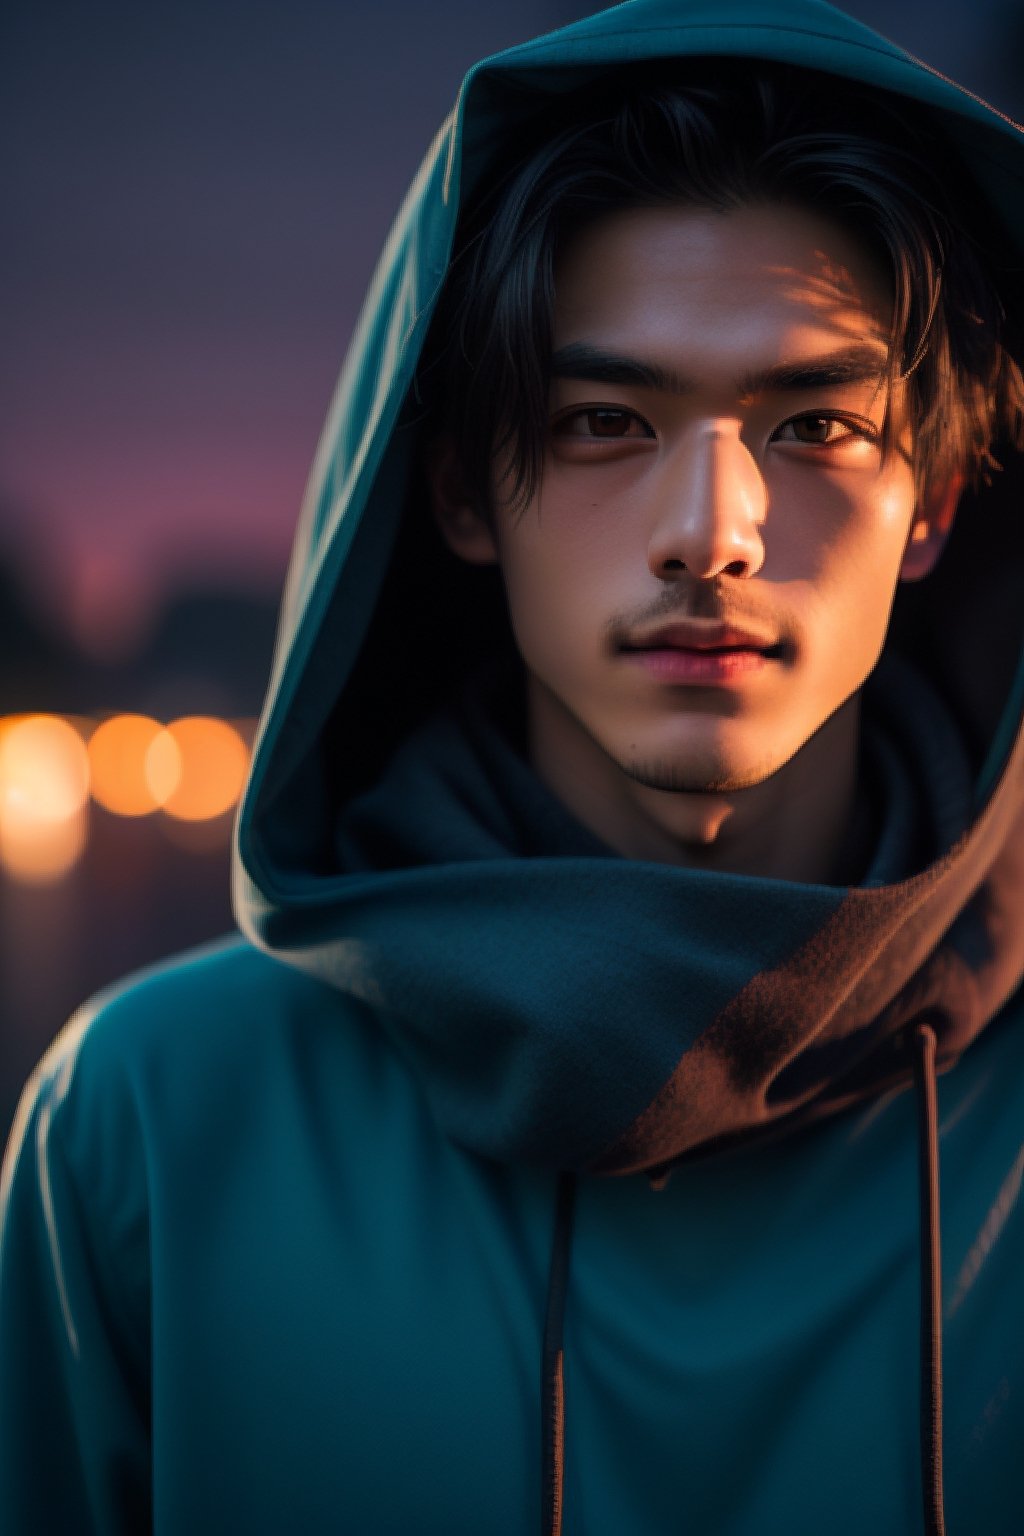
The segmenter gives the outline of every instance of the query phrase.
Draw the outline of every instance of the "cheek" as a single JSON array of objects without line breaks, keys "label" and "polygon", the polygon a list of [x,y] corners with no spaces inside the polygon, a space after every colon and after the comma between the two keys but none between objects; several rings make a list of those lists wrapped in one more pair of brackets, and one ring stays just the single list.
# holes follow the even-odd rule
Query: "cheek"
[{"label": "cheek", "polygon": [[762,578],[806,583],[829,601],[843,603],[847,596],[873,608],[890,604],[914,510],[914,489],[910,468],[901,462],[881,469],[829,473],[826,469],[811,473],[801,466],[785,466],[775,474],[769,487],[769,507],[765,537],[766,555]]},{"label": "cheek", "polygon": [[911,470],[902,463],[861,475],[824,473],[802,476],[791,470],[784,498],[779,485],[774,485],[776,516],[774,529],[770,504],[766,534],[766,560],[761,572],[792,618],[803,673],[823,709],[861,686],[877,661],[886,636],[902,556],[913,516],[914,494]]},{"label": "cheek", "polygon": [[524,650],[529,643],[586,645],[600,632],[602,617],[615,603],[615,594],[629,565],[626,531],[629,523],[622,507],[598,505],[593,491],[577,487],[574,495],[566,495],[564,486],[560,496],[549,494],[530,506],[513,528],[506,529],[500,543],[501,564],[514,628]]},{"label": "cheek", "polygon": [[[566,612],[577,585],[571,578],[571,563],[552,539],[539,540],[533,528],[520,528],[502,543],[501,564],[511,621],[520,651],[528,664],[534,663],[550,648],[557,649],[562,642],[562,630],[567,626]],[[523,519],[535,519],[535,509],[529,508]]]}]

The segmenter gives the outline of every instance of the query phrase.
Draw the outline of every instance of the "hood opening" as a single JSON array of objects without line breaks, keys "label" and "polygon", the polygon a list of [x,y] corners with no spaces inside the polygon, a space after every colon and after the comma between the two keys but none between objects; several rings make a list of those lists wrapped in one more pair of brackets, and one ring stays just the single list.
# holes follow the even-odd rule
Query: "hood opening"
[{"label": "hood opening", "polygon": [[377,778],[396,748],[445,701],[457,694],[484,657],[514,647],[499,569],[465,565],[448,549],[434,523],[425,486],[417,480],[404,508],[394,557],[356,664],[325,726],[322,749],[336,807],[343,805]]},{"label": "hood opening", "polygon": [[[419,463],[428,414],[419,399],[415,373],[424,341],[440,287],[395,280],[390,286],[416,290],[415,320],[407,328],[406,378],[392,430],[362,507],[340,506],[333,540],[328,535],[331,498],[347,477],[332,464],[318,493],[320,533],[319,567],[294,636],[285,633],[295,614],[283,616],[280,649],[307,650],[306,669],[296,672],[294,696],[274,738],[260,743],[266,769],[256,803],[246,807],[254,854],[265,871],[276,865],[328,874],[322,831],[311,826],[313,809],[328,820],[379,773],[394,751],[490,652],[508,653],[512,639],[498,570],[465,566],[450,553],[434,525]],[[898,589],[887,647],[905,654],[923,670],[960,723],[982,803],[993,785],[1016,735],[1016,718],[999,723],[1012,692],[1024,634],[1019,588],[1024,561],[1021,503],[1024,498],[1024,457],[996,446],[996,457],[1004,466],[980,492],[965,492],[945,554],[927,581]],[[446,195],[458,178],[466,205],[461,219],[471,225],[481,196],[492,193],[511,161],[520,162],[531,141],[572,115],[572,102],[605,89],[599,59],[581,59],[533,69],[478,67],[462,94],[466,118],[460,160],[450,140],[442,168]],[[1008,315],[1007,343],[1023,356],[1024,304],[1006,208],[1007,174],[1019,199],[1024,183],[989,124],[951,116],[950,103],[965,114],[978,106],[970,97],[919,68],[919,101],[899,98],[903,114],[920,119],[940,153],[966,226],[996,274]],[[331,545],[355,522],[348,562],[339,566],[332,590],[325,593]],[[730,58],[685,57],[686,71],[745,63],[727,26]],[[653,53],[627,66],[639,74],[664,78],[667,64]],[[390,553],[384,554],[379,529],[391,524]],[[295,837],[302,822],[311,828],[301,851]],[[768,60],[785,51],[777,42],[758,56]],[[460,238],[454,229],[445,247],[445,262]],[[405,263],[425,263],[423,253],[413,248]],[[992,201],[993,184],[1001,187],[1003,211]],[[945,112],[928,100],[941,90]],[[870,89],[888,94],[887,83],[875,80]],[[835,24],[856,25],[835,13]],[[859,78],[851,65],[845,83]]]},{"label": "hood opening", "polygon": [[[926,681],[957,740],[957,771],[974,787],[958,830],[931,814],[952,778],[936,736],[902,731],[902,803],[922,802],[925,835],[861,886],[795,885],[587,855],[522,859],[477,813],[493,784],[476,743],[450,712],[435,730],[428,724],[487,655],[513,649],[499,572],[461,564],[435,530],[418,461],[426,414],[415,392],[416,371],[453,248],[457,207],[569,92],[608,69],[647,60],[779,60],[900,94],[909,111],[925,116],[945,172],[979,214],[967,227],[994,259],[1008,316],[1019,325],[1024,167],[1019,134],[996,113],[828,6],[794,0],[785,25],[753,8],[634,0],[627,16],[609,11],[472,70],[390,236],[317,458],[294,557],[270,698],[237,831],[236,912],[253,941],[345,992],[373,998],[453,1140],[495,1158],[621,1173],[834,1111],[909,1078],[889,1052],[889,1038],[922,1009],[939,1020],[938,1067],[950,1066],[1017,988],[1024,970],[1024,935],[1012,921],[1024,860],[1021,640],[1024,629],[1024,457],[1006,452],[990,486],[963,498],[944,557],[926,582],[899,589],[883,665],[899,655]],[[339,820],[380,780],[388,866],[345,869],[337,853]],[[643,1031],[622,1027],[640,1013]]]}]

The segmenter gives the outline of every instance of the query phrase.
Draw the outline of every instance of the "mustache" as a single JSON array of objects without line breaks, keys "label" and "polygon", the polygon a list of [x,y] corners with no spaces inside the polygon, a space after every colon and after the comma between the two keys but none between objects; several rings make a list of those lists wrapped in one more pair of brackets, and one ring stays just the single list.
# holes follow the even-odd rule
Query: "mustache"
[{"label": "mustache", "polygon": [[604,638],[612,649],[618,649],[631,634],[645,631],[665,623],[689,621],[711,622],[779,634],[786,627],[779,614],[746,602],[738,603],[734,594],[718,577],[708,581],[679,582],[663,590],[654,601],[642,609],[613,615],[605,625]]}]

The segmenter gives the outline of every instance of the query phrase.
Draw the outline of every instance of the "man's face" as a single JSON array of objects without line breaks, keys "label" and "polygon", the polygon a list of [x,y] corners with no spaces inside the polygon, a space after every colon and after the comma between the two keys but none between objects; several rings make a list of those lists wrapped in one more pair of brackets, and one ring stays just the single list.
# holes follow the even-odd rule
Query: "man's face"
[{"label": "man's face", "polygon": [[[521,514],[499,504],[491,552],[501,564],[515,636],[527,670],[533,718],[543,720],[546,755],[597,753],[638,783],[665,790],[726,791],[760,783],[789,761],[862,685],[879,657],[913,520],[915,497],[908,433],[882,382],[891,300],[884,275],[845,231],[807,211],[761,203],[722,213],[684,206],[622,211],[584,231],[567,246],[557,266],[549,433],[538,493]],[[902,449],[884,457],[880,439],[887,407],[894,412]]]}]

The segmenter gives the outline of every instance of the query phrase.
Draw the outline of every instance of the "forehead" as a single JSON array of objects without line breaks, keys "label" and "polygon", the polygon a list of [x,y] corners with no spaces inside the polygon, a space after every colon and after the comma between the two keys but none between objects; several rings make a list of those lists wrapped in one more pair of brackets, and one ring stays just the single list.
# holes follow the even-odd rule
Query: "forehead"
[{"label": "forehead", "polygon": [[887,276],[869,252],[839,225],[803,209],[766,202],[723,212],[681,205],[616,211],[575,236],[561,253],[555,273],[554,346],[586,341],[679,363],[684,357],[692,368],[743,370],[758,360],[773,361],[785,353],[888,340],[892,300]]}]

